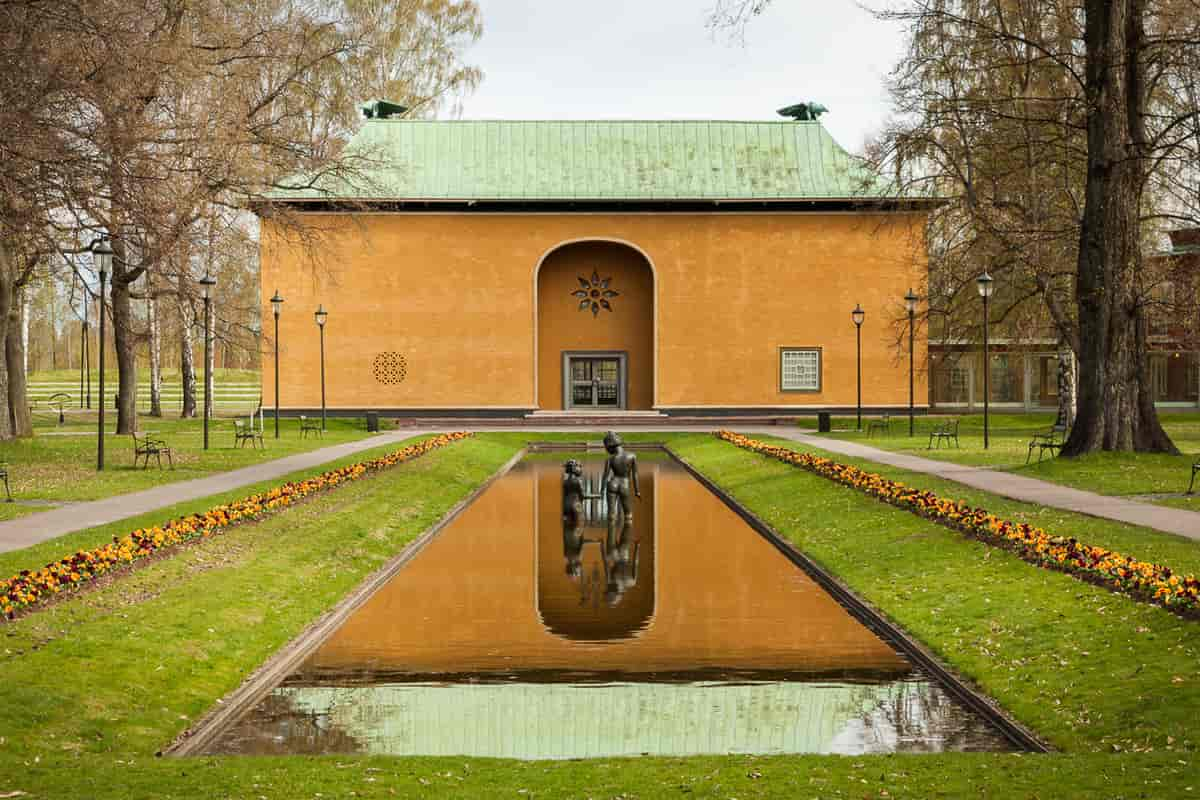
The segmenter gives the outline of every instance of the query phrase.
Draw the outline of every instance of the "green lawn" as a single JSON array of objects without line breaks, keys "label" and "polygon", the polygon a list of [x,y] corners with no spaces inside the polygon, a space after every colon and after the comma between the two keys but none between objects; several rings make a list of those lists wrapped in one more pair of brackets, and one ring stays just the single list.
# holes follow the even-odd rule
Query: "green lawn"
[{"label": "green lawn", "polygon": [[[80,370],[76,367],[72,369],[42,370],[29,373],[27,383],[56,382],[73,383],[78,388]],[[215,383],[259,383],[261,376],[260,370],[216,368],[213,373]],[[164,369],[162,376],[164,383],[177,383],[182,379],[179,369]],[[139,380],[149,381],[149,366],[139,365]],[[94,386],[98,380],[98,368],[94,364],[90,375]],[[111,384],[115,391],[117,376],[114,365],[111,375]],[[203,381],[203,370],[197,374],[197,382]],[[110,379],[106,373],[106,382]]]},{"label": "green lawn", "polygon": [[[1195,717],[1200,705],[1200,625],[1036,567],[813,475],[698,434],[670,436],[672,446],[684,456],[1062,751],[1053,755],[969,754],[861,757],[835,756],[659,758],[524,763],[498,760],[333,757],[168,759],[153,755],[280,647],[505,461],[528,434],[486,434],[457,444],[179,552],[101,588],[7,625],[0,663],[0,794],[22,791],[35,798],[300,797],[893,797],[1160,797],[1200,792]],[[103,539],[107,531],[76,533],[77,541]]]},{"label": "green lawn", "polygon": [[1054,535],[1073,537],[1085,543],[1101,546],[1149,561],[1163,563],[1184,574],[1200,574],[1200,542],[1157,530],[1023,502],[922,473],[914,472],[805,445],[791,440],[764,435],[754,435],[758,439],[782,447],[825,456],[840,463],[852,465],[916,487],[933,491],[942,497],[966,502],[973,506],[981,507],[1003,518],[1040,527]]},{"label": "green lawn", "polygon": [[[890,434],[867,437],[865,419],[863,433],[855,431],[855,417],[838,417],[833,420],[834,431],[827,435],[833,438],[859,442],[892,451],[975,466],[986,466],[1108,495],[1145,496],[1146,501],[1200,511],[1200,494],[1190,497],[1179,496],[1186,490],[1192,464],[1200,460],[1200,414],[1175,412],[1160,414],[1164,426],[1183,455],[1099,453],[1076,459],[1048,458],[1040,462],[1025,464],[1031,433],[1047,431],[1054,421],[1053,414],[991,414],[989,421],[989,449],[983,450],[983,419],[981,414],[959,416],[961,448],[928,449],[929,432],[950,417],[943,416],[915,417],[915,436],[909,438],[907,416],[893,416]],[[801,426],[815,428],[815,420],[802,420]]]},{"label": "green lawn", "polygon": [[40,505],[0,504],[0,520],[47,509],[59,503],[85,501],[134,491],[169,482],[191,479],[259,463],[329,445],[358,440],[369,435],[362,420],[330,420],[324,436],[300,437],[298,419],[280,419],[281,439],[274,439],[271,418],[266,419],[265,448],[234,447],[233,423],[229,417],[210,421],[210,450],[204,451],[202,421],[139,416],[139,432],[152,432],[167,442],[174,452],[175,469],[158,469],[153,459],[148,469],[134,468],[132,438],[114,434],[115,418],[106,417],[106,469],[101,472],[96,469],[95,415],[88,420],[73,417],[66,426],[38,427],[34,437],[0,442],[0,460],[7,461],[12,492],[20,500],[40,500]]}]

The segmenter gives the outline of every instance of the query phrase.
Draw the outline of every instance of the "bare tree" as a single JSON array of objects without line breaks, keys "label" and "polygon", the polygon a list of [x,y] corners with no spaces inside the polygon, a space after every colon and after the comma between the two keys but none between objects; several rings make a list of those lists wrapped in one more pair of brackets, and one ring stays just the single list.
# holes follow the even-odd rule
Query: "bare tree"
[{"label": "bare tree", "polygon": [[29,279],[41,255],[58,253],[80,277],[91,277],[81,243],[101,234],[111,238],[114,253],[109,304],[118,373],[118,432],[132,431],[136,417],[136,354],[158,327],[158,315],[142,324],[136,302],[177,293],[181,309],[195,298],[192,256],[199,227],[215,213],[223,215],[222,231],[231,231],[249,203],[266,200],[271,187],[363,178],[370,154],[345,152],[357,103],[369,92],[399,92],[399,99],[429,114],[478,83],[479,71],[462,64],[462,49],[479,35],[479,11],[473,0],[265,0],[237,5],[214,0],[90,0],[86,4],[45,0],[14,0],[0,5],[0,34],[3,38],[0,114],[4,132],[0,163],[0,337],[7,337],[13,289]]},{"label": "bare tree", "polygon": [[[991,323],[1016,340],[1053,335],[1079,362],[1079,415],[1063,454],[1076,455],[1098,449],[1175,451],[1157,419],[1152,395],[1146,329],[1151,308],[1195,317],[1195,293],[1175,292],[1170,304],[1161,299],[1166,273],[1162,260],[1143,260],[1163,223],[1196,220],[1197,52],[1198,0],[1127,0],[1076,5],[1062,0],[908,0],[877,15],[906,26],[908,50],[888,81],[895,114],[868,154],[878,170],[894,175],[896,192],[935,195],[946,202],[929,216],[927,238],[930,254],[930,335],[951,343],[977,341],[980,322],[975,280],[985,269],[997,279]],[[729,0],[720,4],[713,24],[741,24],[767,6],[767,0]]]},{"label": "bare tree", "polygon": [[[1195,123],[1197,107],[1174,109],[1156,99],[1155,91],[1175,68],[1193,69],[1200,42],[1200,5],[1193,0],[1158,3],[1148,0],[1084,0],[1084,40],[1086,56],[1083,83],[1087,107],[1087,175],[1075,288],[1079,321],[1077,350],[1080,360],[1079,414],[1063,452],[1071,456],[1101,449],[1178,452],[1158,420],[1152,393],[1148,350],[1149,304],[1158,276],[1144,270],[1142,217],[1157,164],[1176,155],[1179,145],[1176,130]],[[1194,73],[1183,80],[1194,85]]]}]

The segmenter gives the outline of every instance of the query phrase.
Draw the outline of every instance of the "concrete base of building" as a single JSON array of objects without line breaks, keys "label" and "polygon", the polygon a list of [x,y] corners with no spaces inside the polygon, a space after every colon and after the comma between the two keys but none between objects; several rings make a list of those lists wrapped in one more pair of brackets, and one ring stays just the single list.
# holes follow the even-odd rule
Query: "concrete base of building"
[{"label": "concrete base of building", "polygon": [[[481,426],[534,430],[564,428],[693,428],[712,429],[734,425],[795,425],[800,418],[813,417],[822,412],[844,417],[854,417],[855,407],[825,406],[761,408],[717,407],[676,408],[652,410],[593,409],[553,410],[495,409],[404,409],[389,408],[353,409],[342,408],[325,410],[328,418],[365,419],[368,414],[376,415],[384,428],[473,428]],[[908,408],[871,406],[862,408],[863,417],[888,414],[898,421],[907,415]],[[299,408],[280,409],[280,418],[294,419],[300,416],[320,417],[321,409]],[[930,412],[926,407],[914,408],[914,415],[923,416]],[[273,418],[274,412],[269,408],[262,411],[266,420]]]},{"label": "concrete base of building", "polygon": [[[657,424],[691,419],[714,420],[750,420],[760,422],[773,419],[795,420],[823,413],[843,417],[856,415],[856,406],[752,407],[729,407],[701,406],[697,407],[662,407],[650,410],[602,409],[545,410],[529,408],[328,408],[325,413],[328,418],[363,418],[369,413],[377,414],[380,418],[409,421],[485,420],[530,423],[602,418],[634,422],[640,420]],[[897,418],[908,414],[908,406],[864,406],[861,411],[863,416],[877,416],[887,414]],[[321,408],[280,408],[279,417],[288,418],[321,416]],[[932,413],[927,406],[916,406],[913,412],[917,417]],[[264,406],[262,413],[267,417],[273,417],[274,409]]]}]

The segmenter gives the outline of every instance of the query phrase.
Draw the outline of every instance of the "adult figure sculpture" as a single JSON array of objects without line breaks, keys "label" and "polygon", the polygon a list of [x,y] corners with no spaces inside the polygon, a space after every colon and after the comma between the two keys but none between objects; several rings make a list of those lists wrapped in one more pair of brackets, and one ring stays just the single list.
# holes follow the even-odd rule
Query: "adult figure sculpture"
[{"label": "adult figure sculpture", "polygon": [[608,506],[608,521],[611,529],[616,520],[622,517],[628,521],[632,521],[632,504],[630,498],[630,489],[633,495],[640,499],[636,456],[631,452],[625,450],[620,435],[610,430],[604,437],[604,446],[609,455],[605,463],[602,481]]}]

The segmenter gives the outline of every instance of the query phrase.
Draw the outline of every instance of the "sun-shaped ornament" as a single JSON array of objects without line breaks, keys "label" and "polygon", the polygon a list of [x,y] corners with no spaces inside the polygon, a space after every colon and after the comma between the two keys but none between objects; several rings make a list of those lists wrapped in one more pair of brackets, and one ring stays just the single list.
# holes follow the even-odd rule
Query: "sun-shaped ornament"
[{"label": "sun-shaped ornament", "polygon": [[595,317],[602,308],[612,312],[613,308],[608,300],[620,296],[618,292],[610,288],[612,277],[601,279],[598,272],[594,270],[590,279],[581,276],[577,277],[581,287],[571,293],[580,300],[578,310],[582,311],[590,309]]}]

